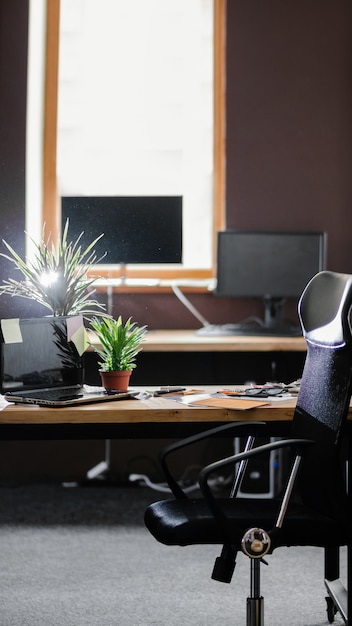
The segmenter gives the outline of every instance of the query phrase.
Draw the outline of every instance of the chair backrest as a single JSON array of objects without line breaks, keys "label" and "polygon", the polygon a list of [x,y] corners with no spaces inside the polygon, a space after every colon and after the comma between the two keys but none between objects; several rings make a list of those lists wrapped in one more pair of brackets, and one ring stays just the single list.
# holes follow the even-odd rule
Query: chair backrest
[{"label": "chair backrest", "polygon": [[292,432],[295,437],[311,437],[316,443],[313,450],[302,451],[303,461],[299,479],[301,498],[325,514],[333,511],[339,519],[346,514],[345,486],[340,457],[340,447],[351,396],[352,372],[352,336],[350,322],[350,312],[352,304],[352,275],[323,271],[313,277],[306,287],[299,301],[298,309],[304,337],[307,343],[307,353],[292,428]]}]

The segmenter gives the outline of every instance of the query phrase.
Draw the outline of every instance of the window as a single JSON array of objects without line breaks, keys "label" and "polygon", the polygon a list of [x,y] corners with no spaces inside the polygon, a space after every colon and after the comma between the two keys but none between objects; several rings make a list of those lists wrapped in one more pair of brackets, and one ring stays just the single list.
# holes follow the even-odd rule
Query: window
[{"label": "window", "polygon": [[[49,0],[47,4],[46,85],[44,147],[43,216],[47,232],[59,233],[61,217],[61,196],[144,196],[181,197],[183,206],[183,263],[170,266],[129,266],[123,270],[129,276],[172,278],[207,278],[213,276],[215,232],[223,227],[224,113],[223,63],[224,43],[224,0],[132,0],[128,2],[117,0]],[[119,266],[103,266],[98,269],[98,275],[119,276]],[[155,74],[146,77],[152,67]],[[98,34],[104,36],[99,43]]]}]

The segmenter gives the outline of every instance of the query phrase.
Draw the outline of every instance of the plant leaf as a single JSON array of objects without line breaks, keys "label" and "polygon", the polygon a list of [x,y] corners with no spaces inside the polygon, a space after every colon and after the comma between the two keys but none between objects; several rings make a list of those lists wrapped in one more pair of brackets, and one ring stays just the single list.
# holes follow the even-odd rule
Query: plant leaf
[{"label": "plant leaf", "polygon": [[69,221],[67,218],[62,235],[56,245],[48,239],[44,239],[45,224],[43,228],[42,237],[39,243],[30,238],[34,248],[34,257],[30,262],[24,261],[8,242],[2,240],[9,253],[0,253],[1,256],[11,262],[22,275],[23,279],[10,278],[4,281],[0,288],[0,295],[3,293],[35,300],[51,311],[54,316],[65,316],[79,313],[83,315],[98,315],[105,314],[105,305],[93,298],[95,290],[91,288],[96,279],[87,277],[90,268],[104,258],[105,254],[98,259],[93,247],[104,235],[97,236],[83,251],[80,242],[83,232],[78,236],[74,242],[68,242]]}]

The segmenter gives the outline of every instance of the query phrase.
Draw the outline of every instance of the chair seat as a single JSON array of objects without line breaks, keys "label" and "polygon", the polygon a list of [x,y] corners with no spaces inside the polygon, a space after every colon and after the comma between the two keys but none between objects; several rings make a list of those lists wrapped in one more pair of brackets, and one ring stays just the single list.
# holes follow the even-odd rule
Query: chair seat
[{"label": "chair seat", "polygon": [[[145,512],[145,524],[153,536],[160,542],[166,545],[223,544],[229,542],[229,537],[223,524],[214,517],[205,500],[198,499],[164,500],[151,504]],[[329,517],[325,516],[298,504],[291,503],[286,514],[283,527],[275,537],[275,548],[281,545],[319,546],[324,547],[348,544],[348,534],[346,526]],[[278,504],[275,500],[263,500],[260,506],[260,517],[258,513],[258,500],[238,498],[235,500],[221,499],[217,500],[225,514],[228,528],[233,526],[235,542],[249,528],[256,526],[268,531],[273,527],[277,518]],[[336,536],[339,540],[336,544]]]}]

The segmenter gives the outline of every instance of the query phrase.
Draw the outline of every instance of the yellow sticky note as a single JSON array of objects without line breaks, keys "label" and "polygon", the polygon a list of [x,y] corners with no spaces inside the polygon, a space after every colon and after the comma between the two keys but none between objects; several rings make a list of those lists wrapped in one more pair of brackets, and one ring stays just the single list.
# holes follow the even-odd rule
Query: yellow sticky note
[{"label": "yellow sticky note", "polygon": [[77,329],[71,336],[71,340],[74,344],[80,356],[86,351],[89,345],[89,341],[88,334],[83,324],[82,326]]},{"label": "yellow sticky note", "polygon": [[23,341],[19,322],[19,318],[13,318],[9,319],[1,319],[1,328],[5,343],[21,343]]}]

